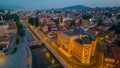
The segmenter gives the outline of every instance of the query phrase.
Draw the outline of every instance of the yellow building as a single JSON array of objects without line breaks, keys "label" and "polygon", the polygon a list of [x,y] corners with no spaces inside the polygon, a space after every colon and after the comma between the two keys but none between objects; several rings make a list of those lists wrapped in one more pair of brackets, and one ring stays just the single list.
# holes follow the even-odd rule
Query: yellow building
[{"label": "yellow building", "polygon": [[65,52],[66,52],[70,55],[75,57],[81,61],[83,63],[90,63],[90,58],[93,54],[94,55],[96,47],[96,41],[97,43],[96,36],[95,32],[85,32],[85,31],[81,29],[77,29],[77,30],[68,31],[64,31],[58,32],[58,42],[61,46]]}]

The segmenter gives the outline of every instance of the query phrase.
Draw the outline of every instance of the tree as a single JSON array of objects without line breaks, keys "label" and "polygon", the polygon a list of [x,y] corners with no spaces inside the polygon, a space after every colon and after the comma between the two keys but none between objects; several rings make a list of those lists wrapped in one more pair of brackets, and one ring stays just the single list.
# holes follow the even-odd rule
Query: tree
[{"label": "tree", "polygon": [[19,34],[22,38],[23,37],[25,36],[25,32],[23,28],[20,28],[19,30]]},{"label": "tree", "polygon": [[7,21],[11,20],[12,18],[11,14],[8,13],[8,14],[3,15],[3,19]]},{"label": "tree", "polygon": [[80,19],[80,26],[82,23],[82,19]]},{"label": "tree", "polygon": [[16,22],[16,23],[18,30],[18,34],[22,37],[26,36],[25,35],[25,31],[22,24],[20,22]]},{"label": "tree", "polygon": [[3,47],[0,46],[0,50],[3,50]]},{"label": "tree", "polygon": [[54,21],[58,27],[59,24],[59,19],[54,19]]},{"label": "tree", "polygon": [[101,26],[103,23],[103,21],[100,17],[98,20],[98,26]]},{"label": "tree", "polygon": [[75,20],[72,20],[70,23],[70,27],[73,26],[77,25],[76,24]]},{"label": "tree", "polygon": [[37,16],[35,19],[35,26],[38,27],[39,25],[39,21]]},{"label": "tree", "polygon": [[32,25],[34,25],[35,21],[36,20],[32,17],[30,18],[29,18],[28,22]]},{"label": "tree", "polygon": [[117,15],[116,19],[120,19],[120,15]]},{"label": "tree", "polygon": [[19,21],[19,16],[16,14],[8,14],[10,13],[3,15],[3,19],[7,21],[11,20],[15,20],[13,21],[19,22],[20,20]]},{"label": "tree", "polygon": [[89,19],[93,17],[90,15],[83,15],[82,18],[86,20],[87,19]]},{"label": "tree", "polygon": [[113,25],[113,26],[108,29],[110,30],[114,30],[116,34],[117,32],[119,35],[120,31],[120,22],[118,22],[118,23]]},{"label": "tree", "polygon": [[18,29],[23,28],[23,26],[20,22],[16,22],[17,27]]},{"label": "tree", "polygon": [[15,20],[13,21],[19,22],[20,20],[18,15],[16,14],[12,14],[11,16],[13,17],[11,18]]},{"label": "tree", "polygon": [[19,38],[16,38],[16,40],[15,44],[18,45],[19,43]]}]

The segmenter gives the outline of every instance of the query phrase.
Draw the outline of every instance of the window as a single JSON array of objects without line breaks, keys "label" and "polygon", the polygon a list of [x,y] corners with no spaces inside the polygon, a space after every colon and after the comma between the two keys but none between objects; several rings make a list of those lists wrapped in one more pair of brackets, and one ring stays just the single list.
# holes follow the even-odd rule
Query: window
[{"label": "window", "polygon": [[88,53],[88,51],[85,51],[85,53]]},{"label": "window", "polygon": [[85,57],[88,57],[88,55],[85,55]]}]

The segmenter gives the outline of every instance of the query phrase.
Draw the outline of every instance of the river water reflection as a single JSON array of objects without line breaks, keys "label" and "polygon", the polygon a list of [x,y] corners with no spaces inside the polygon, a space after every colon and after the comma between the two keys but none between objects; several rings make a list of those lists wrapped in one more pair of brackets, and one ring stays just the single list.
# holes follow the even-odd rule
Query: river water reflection
[{"label": "river water reflection", "polygon": [[54,57],[52,53],[50,53],[50,52],[43,44],[42,46],[32,49],[32,56],[33,68],[63,68],[63,67],[58,60]]}]

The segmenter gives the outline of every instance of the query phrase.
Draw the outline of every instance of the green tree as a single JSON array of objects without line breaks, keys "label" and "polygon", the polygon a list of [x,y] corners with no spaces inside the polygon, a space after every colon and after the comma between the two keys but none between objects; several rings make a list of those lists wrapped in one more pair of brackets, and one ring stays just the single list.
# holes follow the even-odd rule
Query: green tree
[{"label": "green tree", "polygon": [[18,45],[19,43],[19,38],[16,38],[16,40],[15,44]]},{"label": "green tree", "polygon": [[11,14],[8,13],[8,14],[3,15],[3,19],[7,21],[11,20],[12,18]]},{"label": "green tree", "polygon": [[120,19],[120,15],[117,15],[116,19]]},{"label": "green tree", "polygon": [[23,26],[20,22],[16,22],[16,23],[18,30],[18,34],[22,37],[26,36],[25,35],[25,32]]},{"label": "green tree", "polygon": [[80,26],[82,23],[82,19],[80,19]]},{"label": "green tree", "polygon": [[89,19],[93,17],[90,15],[83,15],[82,18],[85,19]]},{"label": "green tree", "polygon": [[98,26],[99,26],[103,25],[103,21],[100,17],[98,20]]},{"label": "green tree", "polygon": [[19,31],[18,31],[20,36],[23,37],[25,36],[25,32],[23,28],[20,28]]},{"label": "green tree", "polygon": [[0,50],[3,50],[3,48],[4,47],[0,46]]},{"label": "green tree", "polygon": [[58,27],[59,24],[59,19],[54,19],[54,21]]},{"label": "green tree", "polygon": [[13,21],[19,22],[20,20],[19,21],[19,16],[16,14],[8,14],[10,13],[3,15],[3,19],[7,21],[11,20],[15,20]]},{"label": "green tree", "polygon": [[15,20],[13,21],[19,22],[20,20],[18,15],[16,14],[12,14],[11,16],[13,17],[11,18]]},{"label": "green tree", "polygon": [[76,24],[75,20],[72,20],[70,23],[70,27],[73,26],[77,25]]},{"label": "green tree", "polygon": [[23,26],[20,22],[16,22],[17,27],[18,29],[23,28]]},{"label": "green tree", "polygon": [[36,20],[32,17],[30,18],[29,18],[28,22],[32,25],[34,25],[35,21]]},{"label": "green tree", "polygon": [[118,22],[118,23],[113,25],[113,26],[108,29],[110,30],[114,30],[116,34],[117,33],[120,34],[120,22]]},{"label": "green tree", "polygon": [[35,26],[38,27],[39,25],[39,21],[37,16],[35,19]]}]

